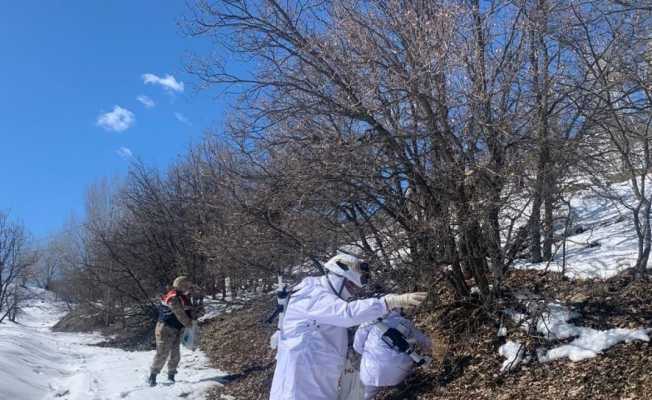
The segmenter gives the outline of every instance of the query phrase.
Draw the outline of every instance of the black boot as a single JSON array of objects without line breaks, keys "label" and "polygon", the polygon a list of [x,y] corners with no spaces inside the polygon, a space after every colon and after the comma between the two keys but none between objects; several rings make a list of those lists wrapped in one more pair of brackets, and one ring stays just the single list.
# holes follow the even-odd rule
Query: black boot
[{"label": "black boot", "polygon": [[157,382],[156,383],[156,378],[157,374],[153,373],[152,372],[147,380],[147,382],[151,387],[156,386]]},{"label": "black boot", "polygon": [[167,378],[168,376],[168,380],[174,383],[175,381],[175,373],[168,373]]}]

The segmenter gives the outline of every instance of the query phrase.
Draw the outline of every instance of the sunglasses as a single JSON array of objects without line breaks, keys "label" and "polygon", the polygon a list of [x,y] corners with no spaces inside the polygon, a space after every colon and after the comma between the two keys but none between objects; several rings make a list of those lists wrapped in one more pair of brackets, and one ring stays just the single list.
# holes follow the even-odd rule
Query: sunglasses
[{"label": "sunglasses", "polygon": [[[369,279],[370,272],[369,265],[367,262],[362,262],[359,264],[359,268],[361,272],[360,284],[365,285],[368,283]],[[342,270],[347,271],[349,270],[349,267],[345,264],[339,261],[335,262]]]}]

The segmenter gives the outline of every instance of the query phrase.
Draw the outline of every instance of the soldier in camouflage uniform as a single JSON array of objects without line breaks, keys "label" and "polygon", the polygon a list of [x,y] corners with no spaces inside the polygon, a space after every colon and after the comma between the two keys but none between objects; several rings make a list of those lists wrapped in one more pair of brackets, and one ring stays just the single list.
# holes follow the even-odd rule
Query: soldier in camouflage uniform
[{"label": "soldier in camouflage uniform", "polygon": [[161,298],[161,303],[159,306],[159,315],[155,330],[156,346],[156,353],[150,371],[150,375],[147,382],[152,386],[156,386],[156,378],[167,360],[168,378],[170,381],[174,382],[178,364],[180,359],[180,348],[181,334],[184,327],[191,327],[193,322],[192,306],[188,294],[192,286],[190,280],[185,276],[179,276],[174,280],[172,289]]}]

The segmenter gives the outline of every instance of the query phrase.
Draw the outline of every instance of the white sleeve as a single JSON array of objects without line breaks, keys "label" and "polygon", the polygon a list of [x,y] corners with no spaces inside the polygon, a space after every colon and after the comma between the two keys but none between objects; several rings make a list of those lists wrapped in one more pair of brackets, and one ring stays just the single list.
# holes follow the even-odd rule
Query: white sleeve
[{"label": "white sleeve", "polygon": [[370,332],[373,327],[373,324],[364,324],[357,328],[354,338],[353,348],[357,353],[362,354],[364,350],[367,339]]},{"label": "white sleeve", "polygon": [[321,293],[314,302],[307,306],[304,310],[308,317],[324,324],[348,328],[358,325],[364,322],[371,321],[383,316],[387,313],[387,307],[383,298],[371,298],[347,302],[330,293]]}]

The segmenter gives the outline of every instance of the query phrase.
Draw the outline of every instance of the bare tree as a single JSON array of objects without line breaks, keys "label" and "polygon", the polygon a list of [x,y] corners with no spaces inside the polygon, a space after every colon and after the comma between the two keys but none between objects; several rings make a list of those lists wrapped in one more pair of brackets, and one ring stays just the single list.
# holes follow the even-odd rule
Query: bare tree
[{"label": "bare tree", "polygon": [[52,284],[60,275],[63,271],[66,256],[65,249],[65,235],[59,232],[49,239],[44,247],[38,251],[39,256],[38,261],[33,267],[31,273],[32,277],[40,287],[46,290],[52,290]]},{"label": "bare tree", "polygon": [[10,220],[8,214],[0,213],[0,324],[7,316],[11,321],[15,321],[22,297],[22,288],[28,276],[29,269],[36,261],[34,253],[28,251],[27,244],[28,238],[23,226]]},{"label": "bare tree", "polygon": [[[274,182],[292,182],[297,204],[318,204],[332,226],[343,225],[358,243],[392,270],[389,253],[383,244],[393,242],[398,253],[411,255],[404,258],[410,274],[443,269],[460,296],[469,294],[464,276],[472,276],[487,302],[500,290],[503,273],[514,254],[512,242],[505,242],[505,228],[500,216],[525,165],[522,153],[524,140],[530,136],[527,113],[521,112],[528,45],[526,4],[507,2],[371,1],[293,2],[231,0],[194,2],[193,16],[187,25],[190,34],[210,36],[237,55],[254,57],[261,67],[253,76],[235,76],[211,59],[196,59],[189,68],[208,84],[236,85],[244,88],[243,117],[231,124],[231,133],[240,140],[242,148]],[[284,167],[276,171],[270,164],[271,160]],[[549,82],[540,91],[552,91]],[[552,114],[546,109],[541,118]]]}]

